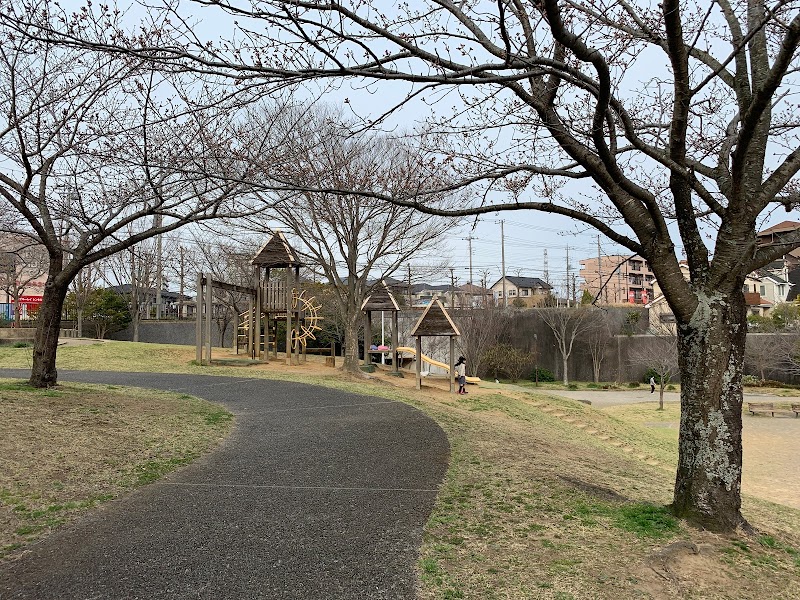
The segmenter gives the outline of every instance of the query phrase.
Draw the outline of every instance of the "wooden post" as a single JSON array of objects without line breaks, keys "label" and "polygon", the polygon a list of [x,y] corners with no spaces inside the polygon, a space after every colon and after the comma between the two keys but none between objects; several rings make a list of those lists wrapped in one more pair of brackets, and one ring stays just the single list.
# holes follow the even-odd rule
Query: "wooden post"
[{"label": "wooden post", "polygon": [[[295,314],[297,333],[298,331],[298,337],[301,333],[301,305],[298,301],[296,316]],[[299,273],[300,269],[298,265],[295,269],[293,280],[294,285],[297,289],[298,296],[301,295]],[[299,340],[294,350],[295,356],[295,360],[293,364],[300,365],[300,349],[301,345]]]},{"label": "wooden post", "polygon": [[364,365],[372,365],[372,356],[370,349],[372,342],[372,311],[367,310],[365,314],[364,327]]},{"label": "wooden post", "polygon": [[421,336],[417,336],[416,339],[415,350],[416,348],[416,374],[417,384],[416,386],[419,391],[421,388],[421,382],[422,378],[421,371],[422,355],[422,351]]},{"label": "wooden post", "polygon": [[[248,358],[253,359],[254,357],[254,348],[253,344],[254,336],[254,315],[255,309],[253,296],[248,296],[248,310],[247,323],[248,327],[247,350]],[[237,344],[237,352],[238,350],[238,342]]]},{"label": "wooden post", "polygon": [[285,298],[286,320],[286,365],[291,365],[291,341],[292,319],[291,307],[292,301],[292,271],[290,266],[286,266],[286,282]]},{"label": "wooden post", "polygon": [[205,332],[206,354],[206,358],[208,365],[211,365],[212,357],[212,326],[213,304],[213,286],[211,277],[210,276],[206,278],[206,311]]},{"label": "wooden post", "polygon": [[449,338],[450,342],[449,361],[449,371],[450,375],[449,380],[450,388],[449,390],[451,393],[455,391],[454,383],[455,379],[455,372],[454,359],[455,345],[454,336],[450,335]]},{"label": "wooden post", "polygon": [[392,347],[392,357],[393,373],[399,373],[399,354],[397,350],[398,344],[398,311],[396,310],[392,312],[392,337],[391,341]]},{"label": "wooden post", "polygon": [[204,302],[203,301],[203,273],[199,271],[197,275],[196,292],[196,361],[199,365],[203,365],[203,327],[202,318]]}]

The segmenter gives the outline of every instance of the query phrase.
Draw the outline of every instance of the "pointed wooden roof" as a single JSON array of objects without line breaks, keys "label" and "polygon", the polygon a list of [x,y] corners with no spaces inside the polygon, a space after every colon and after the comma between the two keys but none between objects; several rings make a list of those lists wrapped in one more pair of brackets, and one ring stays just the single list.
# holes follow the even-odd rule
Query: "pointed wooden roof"
[{"label": "pointed wooden roof", "polygon": [[362,311],[399,311],[400,308],[395,299],[389,290],[386,281],[382,280],[375,285],[372,292],[365,300],[361,308]]},{"label": "pointed wooden roof", "polygon": [[302,264],[293,248],[289,244],[282,232],[278,231],[273,234],[261,248],[251,262],[251,264],[263,267],[273,267],[278,268],[296,266],[302,266]]},{"label": "pointed wooden roof", "polygon": [[454,323],[438,298],[434,298],[426,308],[411,333],[411,336],[460,336],[460,332]]}]

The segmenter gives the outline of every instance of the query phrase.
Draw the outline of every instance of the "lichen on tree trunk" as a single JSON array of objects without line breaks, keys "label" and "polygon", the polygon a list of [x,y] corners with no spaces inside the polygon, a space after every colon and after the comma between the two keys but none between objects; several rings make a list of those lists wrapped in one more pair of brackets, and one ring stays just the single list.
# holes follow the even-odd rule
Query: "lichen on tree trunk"
[{"label": "lichen on tree trunk", "polygon": [[742,418],[741,413],[743,397],[741,381],[743,367],[746,330],[746,308],[742,293],[710,296],[698,294],[700,301],[689,323],[679,323],[678,332],[679,363],[681,378],[681,422],[679,444],[679,456],[674,495],[673,509],[678,516],[685,517],[711,530],[728,532],[745,523],[740,511],[740,500],[742,465]]}]

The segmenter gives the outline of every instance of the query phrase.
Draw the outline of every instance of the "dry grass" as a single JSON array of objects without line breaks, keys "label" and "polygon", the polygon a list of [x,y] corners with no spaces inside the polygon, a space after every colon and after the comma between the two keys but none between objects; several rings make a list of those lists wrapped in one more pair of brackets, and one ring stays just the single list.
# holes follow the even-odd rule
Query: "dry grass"
[{"label": "dry grass", "polygon": [[[123,370],[157,370],[289,379],[406,401],[434,417],[447,433],[452,449],[450,467],[426,530],[419,565],[421,598],[552,598],[556,599],[613,598],[796,598],[800,583],[800,511],[754,498],[744,498],[744,514],[761,533],[753,535],[719,536],[694,529],[671,518],[664,507],[671,499],[676,451],[674,432],[648,427],[643,420],[656,421],[660,415],[621,411],[602,411],[536,390],[520,390],[507,386],[482,390],[471,385],[468,397],[452,396],[432,377],[420,393],[413,388],[413,379],[395,379],[378,373],[364,381],[313,363],[290,368],[278,363],[248,368],[200,368],[192,365],[193,348],[115,343],[74,352],[65,347],[59,355],[60,368],[80,368],[81,363]],[[9,356],[0,348],[0,365]]]},{"label": "dry grass", "polygon": [[217,405],[189,396],[111,386],[65,384],[49,390],[36,390],[18,382],[0,379],[0,557],[13,556],[29,542],[67,521],[84,510],[157,478],[203,453],[220,440],[229,431],[231,415]]}]

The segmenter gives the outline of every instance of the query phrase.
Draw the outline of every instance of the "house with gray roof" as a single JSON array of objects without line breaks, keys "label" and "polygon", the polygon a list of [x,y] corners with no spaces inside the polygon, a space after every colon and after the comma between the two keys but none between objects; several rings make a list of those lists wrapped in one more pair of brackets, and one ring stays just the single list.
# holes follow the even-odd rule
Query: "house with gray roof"
[{"label": "house with gray roof", "polygon": [[523,305],[526,307],[533,307],[539,305],[543,300],[549,296],[552,290],[552,286],[539,278],[533,277],[506,276],[500,279],[490,287],[495,299],[499,305]]}]

